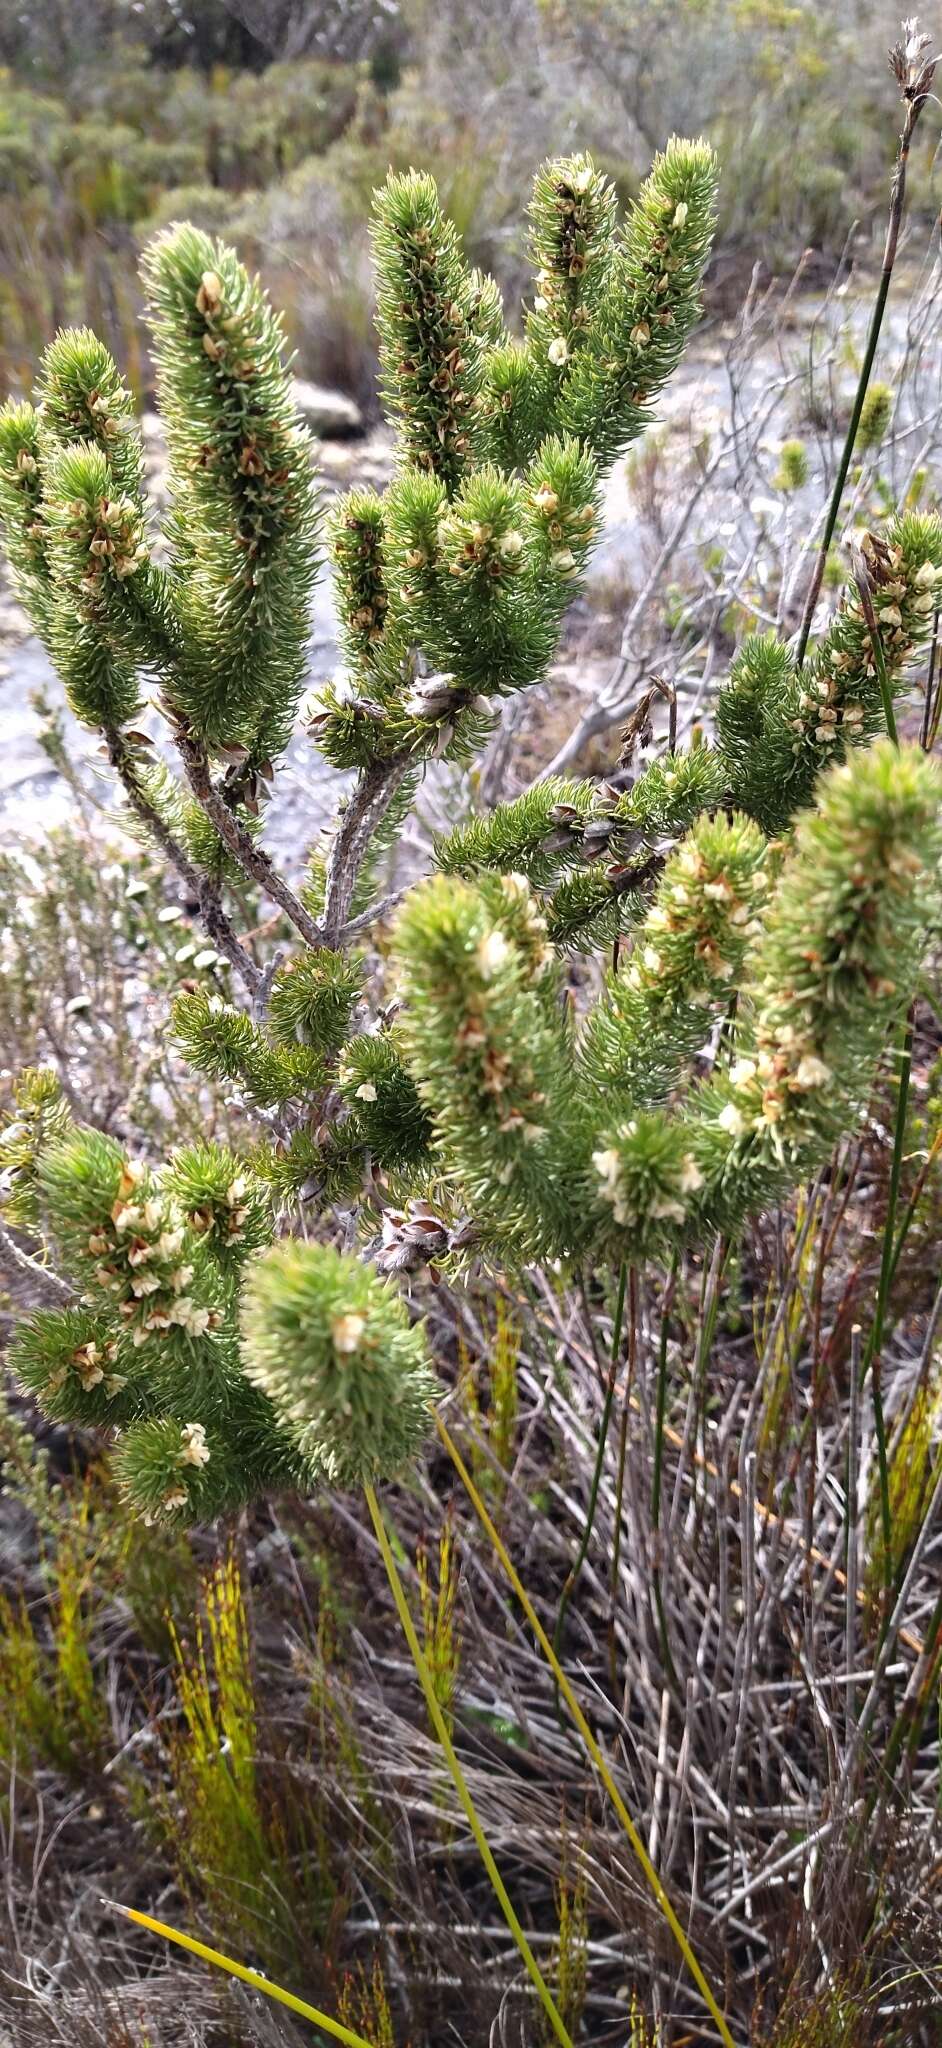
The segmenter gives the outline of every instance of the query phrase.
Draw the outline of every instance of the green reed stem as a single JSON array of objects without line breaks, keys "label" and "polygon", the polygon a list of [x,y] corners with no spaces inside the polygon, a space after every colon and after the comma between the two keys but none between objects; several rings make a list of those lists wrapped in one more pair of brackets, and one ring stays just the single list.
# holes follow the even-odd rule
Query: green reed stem
[{"label": "green reed stem", "polygon": [[899,746],[899,739],[892,694],[881,636],[874,616],[870,634],[870,641],[877,670],[886,727],[888,735],[895,746]]},{"label": "green reed stem", "polygon": [[652,1479],[651,1515],[654,1555],[653,1590],[662,1660],[667,1674],[676,1692],[680,1694],[680,1687],[670,1647],[663,1591],[663,1563],[661,1552],[660,1519],[667,1396],[668,1317],[673,1300],[679,1266],[679,1254],[675,1253],[662,1305],[659,1341]]},{"label": "green reed stem", "polygon": [[595,1462],[585,1525],[576,1558],[568,1574],[562,1590],[553,1636],[554,1651],[559,1655],[566,1612],[586,1559],[592,1536],[613,1404],[623,1323],[628,1267],[624,1260],[620,1269],[608,1373]]},{"label": "green reed stem", "polygon": [[907,1236],[917,1213],[929,1171],[942,1148],[942,1132],[938,1132],[930,1147],[924,1163],[917,1177],[916,1184],[904,1210],[897,1233],[892,1256],[889,1283],[892,1288]]},{"label": "green reed stem", "polygon": [[[909,1759],[913,1757],[918,1747],[929,1709],[935,1697],[942,1658],[942,1643],[929,1659],[923,1683],[909,1710],[905,1706],[897,1713],[880,1767],[880,1778],[891,1783],[904,1743]],[[924,1638],[927,1646],[936,1641],[942,1628],[942,1592],[940,1592]],[[876,1804],[877,1790],[875,1786],[868,1804],[868,1815]]]},{"label": "green reed stem", "polygon": [[636,1268],[632,1266],[629,1270],[628,1303],[628,1360],[621,1419],[619,1431],[614,1524],[610,1572],[610,1594],[608,1632],[608,1645],[612,1702],[617,1696],[617,1655],[615,1626],[620,1559],[625,1480],[626,1476],[628,1431],[634,1375],[638,1312]]},{"label": "green reed stem", "polygon": [[370,2044],[360,2035],[322,2011],[308,2004],[259,1973],[152,1916],[110,1900],[101,1902],[132,1922],[197,1956],[316,2025],[320,2029],[349,2048],[370,2048]]},{"label": "green reed stem", "polygon": [[[829,503],[825,526],[804,609],[796,657],[798,670],[803,665],[814,615],[822,586],[828,553],[835,530],[880,336],[895,263],[905,195],[907,167],[912,136],[925,100],[925,96],[905,101],[906,112],[896,156],[885,247],[880,279],[869,328],[867,342],[851,415]],[[894,734],[891,703],[887,729]]]},{"label": "green reed stem", "polygon": [[913,1024],[910,1014],[905,1020],[899,1052],[898,1094],[886,1218],[884,1225],[880,1273],[873,1321],[864,1351],[861,1372],[861,1384],[865,1383],[868,1372],[872,1374],[875,1430],[877,1449],[883,1555],[883,1578],[886,1595],[890,1594],[893,1579],[892,1528],[885,1415],[882,1396],[880,1361],[889,1296],[897,1259],[897,1222],[912,1060]]},{"label": "green reed stem", "polygon": [[365,1494],[396,1607],[432,1721],[460,1802],[506,1921],[537,1994],[557,2038],[564,2048],[573,2048],[572,2041],[544,1979],[505,1887],[476,1810],[472,1796],[453,1745],[435,1690],[431,1673],[419,1641],[388,1535],[383,1515],[373,1487],[367,1484]]},{"label": "green reed stem", "polygon": [[441,1416],[435,1417],[438,1432],[554,1676],[555,1682],[571,1713],[590,1758],[596,1768],[649,1887],[671,1931],[685,1963],[704,2000],[725,2048],[736,2048],[736,2044],[657,1871],[630,1816],[604,1756],[568,1678],[482,1498]]}]

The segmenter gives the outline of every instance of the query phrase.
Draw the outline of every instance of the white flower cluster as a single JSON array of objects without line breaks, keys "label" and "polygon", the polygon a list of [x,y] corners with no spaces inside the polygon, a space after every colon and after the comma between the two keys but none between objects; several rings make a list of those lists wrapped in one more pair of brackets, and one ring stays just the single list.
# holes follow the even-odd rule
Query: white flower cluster
[{"label": "white flower cluster", "polygon": [[102,1343],[90,1340],[76,1347],[70,1358],[59,1364],[46,1380],[43,1390],[44,1399],[51,1399],[63,1386],[70,1373],[74,1373],[86,1393],[100,1387],[107,1398],[112,1399],[127,1385],[127,1377],[107,1370],[116,1357],[117,1345],[114,1340]]},{"label": "white flower cluster", "polygon": [[782,1152],[780,1126],[786,1123],[790,1104],[825,1088],[833,1081],[833,1070],[816,1049],[811,1031],[802,1032],[792,1020],[784,1019],[776,1023],[768,1023],[762,1031],[760,1044],[752,1056],[740,1058],[732,1066],[729,1077],[735,1092],[718,1115],[719,1126],[735,1140],[753,1131],[771,1133],[776,1151]]},{"label": "white flower cluster", "polygon": [[[97,586],[104,564],[108,566],[120,581],[124,581],[146,563],[149,558],[139,509],[129,497],[112,498],[102,497],[98,502],[94,535],[87,543],[87,552],[91,559],[86,574],[86,582],[93,587]],[[90,509],[84,500],[77,498],[72,509],[77,521],[81,522],[76,531],[76,538],[84,538]]]},{"label": "white flower cluster", "polygon": [[442,513],[438,528],[439,547],[449,575],[458,579],[483,572],[497,581],[514,575],[524,566],[525,538],[514,521],[519,514],[519,507],[509,492],[502,506],[496,505],[491,518],[473,518],[453,508]]},{"label": "white flower cluster", "polygon": [[185,1257],[186,1227],[178,1205],[164,1192],[148,1183],[140,1162],[127,1162],[122,1170],[118,1194],[107,1217],[90,1234],[86,1247],[95,1260],[94,1277],[98,1287],[117,1298],[118,1315],[128,1324],[132,1342],[137,1348],[150,1338],[177,1328],[196,1338],[219,1326],[220,1312],[197,1301],[189,1291],[195,1276],[194,1263]]},{"label": "white flower cluster", "polygon": [[335,1350],[343,1356],[354,1356],[360,1351],[366,1331],[366,1316],[356,1311],[346,1311],[335,1317],[331,1324],[331,1335]]}]

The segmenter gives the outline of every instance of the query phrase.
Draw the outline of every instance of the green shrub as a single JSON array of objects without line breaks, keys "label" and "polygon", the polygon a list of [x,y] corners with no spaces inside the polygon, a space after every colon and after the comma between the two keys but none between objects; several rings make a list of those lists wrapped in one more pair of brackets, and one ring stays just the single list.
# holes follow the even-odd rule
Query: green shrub
[{"label": "green shrub", "polygon": [[[14,1223],[28,1232],[20,1266],[57,1301],[20,1317],[12,1364],[50,1417],[116,1431],[114,1473],[133,1513],[170,1530],[232,1512],[271,1492],[361,1487],[447,1767],[549,2025],[564,2047],[571,2038],[494,1864],[452,1737],[456,1667],[450,1593],[433,1616],[426,1585],[421,1643],[374,1485],[407,1474],[428,1436],[444,1382],[431,1280],[459,1291],[475,1259],[514,1290],[528,1271],[609,1290],[617,1300],[600,1459],[613,1404],[623,1315],[645,1266],[718,1270],[746,1223],[824,1169],[835,1145],[858,1139],[885,1045],[916,991],[935,924],[942,813],[939,769],[919,751],[876,738],[928,643],[942,571],[942,520],[908,511],[862,541],[860,569],[803,665],[774,633],[747,639],[718,695],[714,738],[668,749],[627,788],[549,777],[441,838],[432,874],[398,905],[391,945],[369,947],[390,906],[361,898],[372,855],[403,825],[427,762],[473,762],[504,699],[544,679],[597,535],[603,477],[642,431],[695,321],[714,217],[715,161],[706,144],[672,140],[622,221],[612,187],[584,152],[542,165],[529,214],[534,290],[521,337],[510,335],[496,283],[472,267],[428,173],[392,171],[373,208],[381,371],[397,466],[385,493],[356,489],[336,505],[325,539],[335,567],[345,670],[304,712],[312,742],[353,780],[301,892],[273,865],[258,831],[299,706],[322,520],[310,449],[293,405],[281,324],[232,249],[185,224],[157,236],[143,262],[169,459],[169,514],[155,550],[131,393],[102,344],[87,330],[64,331],[45,353],[37,399],[0,413],[0,512],[19,593],[81,720],[100,733],[133,820],[200,908],[219,980],[177,993],[173,1037],[191,1067],[259,1129],[254,1149],[207,1139],[147,1155],[80,1120],[46,1073],[25,1076],[8,1148]],[[239,1864],[260,1854],[248,1700],[236,1731],[242,1772],[218,1773],[206,1658],[183,1673],[205,1798],[238,1794]],[[541,1622],[524,1606],[650,1886],[727,2048],[733,2037]],[[182,772],[157,766],[135,723],[145,687],[156,688]],[[579,2010],[578,1933],[557,1988]],[[241,890],[273,907],[262,933],[241,916]],[[506,1472],[516,1411],[496,1387]],[[668,1390],[666,1325],[657,1426]]]}]

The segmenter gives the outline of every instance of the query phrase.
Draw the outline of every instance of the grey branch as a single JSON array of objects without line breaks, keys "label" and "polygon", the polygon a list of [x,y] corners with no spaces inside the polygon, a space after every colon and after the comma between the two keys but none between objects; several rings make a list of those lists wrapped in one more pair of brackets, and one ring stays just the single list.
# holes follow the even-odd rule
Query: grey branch
[{"label": "grey branch", "polygon": [[327,943],[336,944],[346,921],[357,878],[370,842],[398,789],[409,766],[409,754],[403,753],[365,770],[346,808],[335,836],[328,861],[325,888],[324,931]]},{"label": "grey branch", "polygon": [[18,1269],[27,1274],[57,1300],[62,1303],[71,1303],[76,1297],[71,1285],[17,1244],[5,1227],[0,1223],[0,1248]]},{"label": "grey branch", "polygon": [[197,901],[202,922],[213,942],[229,961],[250,993],[254,993],[259,983],[259,970],[239,940],[209,879],[197,870],[141,787],[134,761],[121,734],[111,728],[106,735],[110,759],[123,785],[129,804]]},{"label": "grey branch", "polygon": [[229,808],[213,783],[207,756],[200,742],[188,731],[177,728],[175,737],[192,791],[232,856],[250,878],[276,903],[309,946],[316,950],[325,945],[324,933],[286,882],[277,872],[265,851],[257,845]]}]

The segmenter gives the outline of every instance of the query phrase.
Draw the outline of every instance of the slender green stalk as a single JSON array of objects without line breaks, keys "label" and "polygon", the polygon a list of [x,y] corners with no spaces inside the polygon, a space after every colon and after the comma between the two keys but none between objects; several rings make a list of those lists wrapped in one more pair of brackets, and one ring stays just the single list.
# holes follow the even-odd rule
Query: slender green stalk
[{"label": "slender green stalk", "polygon": [[637,1322],[637,1270],[632,1266],[629,1272],[629,1320],[628,1363],[621,1420],[619,1431],[614,1525],[610,1571],[610,1591],[608,1641],[611,1693],[614,1702],[617,1694],[617,1670],[615,1620],[620,1559],[623,1508],[627,1458],[628,1428],[634,1378]]},{"label": "slender green stalk", "polygon": [[620,1269],[608,1375],[586,1520],[578,1552],[562,1589],[553,1637],[554,1651],[559,1655],[566,1612],[587,1556],[593,1530],[616,1385],[618,1356],[621,1339],[628,1268],[624,1260]]},{"label": "slender green stalk", "polygon": [[659,1345],[656,1418],[653,1454],[651,1515],[656,1541],[659,1529],[662,1483],[665,1422],[666,1418],[668,1317],[673,1301],[679,1267],[679,1253],[675,1252],[663,1301]]},{"label": "slender green stalk", "polygon": [[576,1724],[590,1758],[596,1768],[649,1887],[673,1935],[685,1963],[706,2004],[725,2048],[736,2048],[736,2044],[662,1882],[622,1798],[600,1746],[482,1498],[440,1414],[435,1418],[438,1432],[511,1585]]},{"label": "slender green stalk", "polygon": [[894,745],[899,746],[899,738],[884,648],[877,622],[870,591],[861,578],[858,584],[870,638],[870,643],[877,672],[887,733]]},{"label": "slender green stalk", "polygon": [[850,1396],[849,1401],[846,1491],[845,1550],[845,1740],[850,1742],[857,1711],[856,1687],[852,1679],[856,1661],[858,1580],[858,1475],[861,1331],[858,1323],[851,1330]]},{"label": "slender green stalk", "polygon": [[[880,1500],[882,1551],[882,1571],[885,1599],[884,1626],[888,1618],[893,1577],[892,1528],[886,1422],[882,1391],[881,1354],[887,1304],[899,1254],[910,1218],[904,1218],[897,1247],[897,1221],[912,1058],[913,1028],[911,1011],[904,1024],[900,1055],[897,1104],[887,1209],[884,1227],[880,1273],[874,1317],[863,1358],[862,1381],[871,1372]],[[888,733],[895,746],[899,744],[885,659],[868,587],[861,583],[860,588],[878,672]],[[904,168],[896,182],[900,186],[905,174]],[[917,117],[911,106],[912,126]]]},{"label": "slender green stalk", "polygon": [[891,281],[892,266],[883,270],[873,311],[866,349],[852,411],[830,500],[823,534],[805,605],[796,657],[796,667],[802,668],[823,580],[827,557],[834,535],[851,459],[873,366]]},{"label": "slender green stalk", "polygon": [[[935,1697],[942,1658],[942,1642],[932,1655],[929,1646],[938,1641],[942,1624],[942,1592],[940,1592],[924,1638],[926,1646],[926,1670],[922,1684],[908,1707],[904,1701],[892,1727],[881,1766],[881,1779],[890,1784],[904,1744],[910,1761],[915,1755],[930,1706]],[[876,1800],[877,1790],[876,1785],[867,1807],[870,1812]]]},{"label": "slender green stalk", "polygon": [[653,1591],[662,1659],[667,1674],[676,1692],[680,1693],[680,1687],[670,1647],[663,1593],[663,1562],[661,1552],[660,1519],[668,1376],[667,1366],[668,1320],[679,1268],[679,1254],[675,1253],[662,1305],[659,1345],[652,1478],[651,1514],[653,1542]]},{"label": "slender green stalk", "polygon": [[909,1231],[917,1213],[929,1171],[942,1148],[942,1132],[939,1132],[929,1149],[899,1224],[892,1256],[889,1284],[892,1286]]},{"label": "slender green stalk", "polygon": [[[802,667],[823,579],[828,553],[834,534],[878,345],[895,263],[905,195],[907,166],[913,133],[926,98],[925,92],[908,98],[904,91],[905,119],[897,150],[886,239],[881,274],[853,407],[828,507],[824,530],[804,609],[796,657],[797,668]],[[888,719],[888,730],[894,731]]]},{"label": "slender green stalk", "polygon": [[[936,686],[935,695],[931,702],[931,715],[928,727],[928,739],[924,746],[924,751],[933,752],[937,740],[942,712],[942,684]],[[942,614],[937,610],[933,619],[933,631],[930,661],[930,673],[927,685],[927,698],[932,698],[932,687],[937,661],[937,654],[939,642],[939,625]]]},{"label": "slender green stalk", "polygon": [[880,1273],[873,1321],[864,1352],[861,1377],[863,1384],[869,1371],[872,1376],[880,1497],[884,1587],[888,1597],[892,1586],[892,1531],[886,1425],[882,1396],[880,1361],[889,1294],[896,1262],[897,1221],[912,1059],[913,1027],[911,1014],[905,1021],[900,1048],[898,1094],[886,1218],[884,1226]]},{"label": "slender green stalk", "polygon": [[[705,1418],[706,1376],[717,1325],[721,1284],[730,1248],[730,1241],[722,1236],[717,1238],[709,1268],[704,1266],[699,1305],[697,1350],[693,1371],[693,1387],[696,1398],[694,1430],[699,1436],[704,1466],[706,1457]],[[704,1496],[694,1489],[694,1503],[699,1526]],[[690,1432],[685,1424],[685,1437]]]},{"label": "slender green stalk", "polygon": [[130,1921],[181,1947],[306,2019],[349,2048],[370,2048],[370,2044],[360,2035],[322,2011],[310,2005],[257,1972],[190,1936],[147,1914],[114,1901],[102,1900],[104,1904]]},{"label": "slender green stalk", "polygon": [[573,2048],[573,2043],[549,1991],[505,1887],[477,1813],[472,1796],[453,1745],[408,1605],[380,1506],[373,1487],[367,1483],[365,1494],[397,1610],[433,1724],[444,1754],[456,1791],[504,1916],[541,2003],[557,2038],[564,2048]]},{"label": "slender green stalk", "polygon": [[882,1548],[882,1577],[885,1594],[888,1601],[892,1583],[892,1518],[889,1485],[888,1444],[882,1388],[881,1356],[875,1354],[871,1367],[875,1433],[877,1452]]},{"label": "slender green stalk", "polygon": [[930,645],[929,666],[925,689],[920,744],[925,753],[931,750],[930,737],[933,727],[933,703],[938,645],[939,611],[933,614],[932,636]]}]

